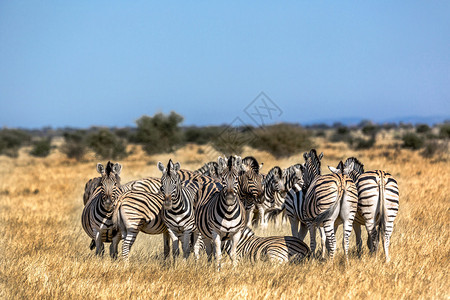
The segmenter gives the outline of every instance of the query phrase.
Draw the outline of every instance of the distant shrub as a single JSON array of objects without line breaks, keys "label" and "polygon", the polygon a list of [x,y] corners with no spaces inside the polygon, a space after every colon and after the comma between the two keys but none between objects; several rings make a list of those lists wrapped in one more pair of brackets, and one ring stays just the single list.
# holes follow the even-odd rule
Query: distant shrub
[{"label": "distant shrub", "polygon": [[250,145],[256,149],[268,151],[277,158],[284,157],[300,153],[301,151],[309,149],[313,146],[310,137],[310,133],[302,127],[298,125],[283,123],[285,124],[279,124],[267,126],[255,130],[256,137],[252,139]]},{"label": "distant shrub", "polygon": [[149,154],[168,152],[174,151],[176,146],[181,144],[183,136],[179,125],[183,120],[182,116],[172,111],[168,116],[161,113],[157,113],[153,117],[143,116],[136,121],[138,128],[135,137],[135,141],[142,144],[145,152]]},{"label": "distant shrub", "polygon": [[128,141],[129,143],[132,139],[132,137],[135,133],[132,128],[126,127],[124,128],[117,128],[113,130],[114,134],[123,139]]},{"label": "distant shrub", "polygon": [[193,143],[197,144],[202,145],[206,144],[214,140],[221,132],[225,130],[225,127],[215,126],[209,126],[203,127],[191,126],[193,127],[188,127],[184,129],[184,141],[188,143]]},{"label": "distant shrub", "polygon": [[436,155],[441,155],[448,152],[447,144],[442,144],[440,143],[436,140],[426,141],[423,151],[422,150],[420,154],[424,157],[427,158],[431,158],[435,156]]},{"label": "distant shrub", "polygon": [[445,139],[449,139],[450,137],[450,123],[444,123],[444,124],[440,126],[439,135],[440,138]]},{"label": "distant shrub", "polygon": [[65,142],[60,148],[61,152],[65,154],[69,158],[73,158],[79,161],[82,159],[87,151],[86,138],[86,132],[82,130],[79,130],[74,132],[64,132],[63,134]]},{"label": "distant shrub", "polygon": [[425,134],[425,133],[429,133],[431,130],[431,128],[426,124],[418,124],[416,127],[416,133]]},{"label": "distant shrub", "polygon": [[418,135],[414,133],[407,133],[402,136],[403,144],[402,146],[405,148],[409,148],[415,150],[422,148],[422,147],[424,144],[424,139]]},{"label": "distant shrub", "polygon": [[362,127],[362,133],[367,136],[374,137],[375,137],[378,131],[379,131],[379,127],[374,124],[370,123],[368,123]]},{"label": "distant shrub", "polygon": [[330,141],[333,142],[345,142],[349,144],[351,144],[353,143],[353,139],[350,133],[350,131],[348,127],[344,126],[338,126],[335,131],[330,137]]},{"label": "distant shrub", "polygon": [[123,140],[107,129],[101,129],[97,132],[89,134],[86,139],[87,145],[99,156],[104,159],[114,159],[112,160],[120,159],[127,156],[126,148],[126,144]]},{"label": "distant shrub", "polygon": [[12,157],[18,157],[18,151],[21,146],[30,142],[31,138],[29,134],[22,130],[16,129],[2,129],[0,132],[0,153]]},{"label": "distant shrub", "polygon": [[41,157],[45,157],[49,155],[51,148],[51,138],[44,138],[34,143],[32,150],[31,149],[30,153],[32,156]]},{"label": "distant shrub", "polygon": [[373,147],[376,141],[375,138],[366,139],[360,138],[358,138],[354,140],[353,144],[355,149],[360,150],[365,149],[369,149]]}]

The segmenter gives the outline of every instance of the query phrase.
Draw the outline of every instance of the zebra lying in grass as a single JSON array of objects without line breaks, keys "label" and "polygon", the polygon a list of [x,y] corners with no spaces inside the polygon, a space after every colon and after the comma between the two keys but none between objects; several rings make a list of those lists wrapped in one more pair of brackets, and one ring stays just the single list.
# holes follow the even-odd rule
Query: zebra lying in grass
[{"label": "zebra lying in grass", "polygon": [[[237,260],[248,259],[252,262],[269,260],[269,261],[281,263],[288,262],[299,262],[309,255],[310,251],[307,245],[298,238],[290,236],[278,236],[260,237],[256,236],[250,228],[246,227],[242,232],[242,234],[238,242],[236,252]],[[231,246],[228,241],[224,246],[224,251],[230,254]]]}]

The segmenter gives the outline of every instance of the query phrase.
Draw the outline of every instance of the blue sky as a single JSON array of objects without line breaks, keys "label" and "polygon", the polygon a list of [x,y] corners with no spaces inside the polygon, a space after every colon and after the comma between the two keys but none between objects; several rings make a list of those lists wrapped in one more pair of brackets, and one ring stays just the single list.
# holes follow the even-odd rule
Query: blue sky
[{"label": "blue sky", "polygon": [[289,1],[281,3],[274,1],[223,2],[213,1],[154,1],[0,1],[0,126],[34,128],[46,126],[59,127],[119,126],[134,125],[139,116],[174,110],[185,117],[184,125],[202,125],[230,123],[237,118],[245,123],[258,125],[244,110],[263,91],[280,110],[270,121],[307,123],[319,120],[343,120],[350,117],[380,121],[391,119],[401,120],[405,116],[450,116],[450,1],[423,1],[362,3],[358,1],[335,2]]}]

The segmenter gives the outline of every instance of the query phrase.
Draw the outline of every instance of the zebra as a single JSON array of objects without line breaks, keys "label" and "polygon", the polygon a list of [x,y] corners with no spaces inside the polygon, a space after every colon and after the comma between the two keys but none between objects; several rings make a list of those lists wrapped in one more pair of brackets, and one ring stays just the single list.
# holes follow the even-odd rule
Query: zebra
[{"label": "zebra", "polygon": [[[245,227],[243,231],[240,239],[237,245],[236,255],[238,260],[246,258],[253,262],[253,263],[259,260],[267,260],[280,263],[289,262],[299,262],[310,255],[310,251],[307,245],[298,238],[290,236],[277,236],[261,237],[255,236],[254,232],[249,227]],[[231,246],[228,240],[224,246],[224,251],[230,254]]]},{"label": "zebra", "polygon": [[[305,161],[304,176],[304,186],[301,194],[299,190],[295,195],[294,202],[295,213],[293,217],[291,209],[290,219],[294,219],[295,226],[295,215],[309,228],[311,240],[311,250],[314,254],[315,248],[315,228],[322,225],[326,237],[327,247],[329,251],[330,258],[333,258],[336,249],[335,226],[335,221],[339,218],[338,222],[342,222],[344,230],[343,239],[343,246],[346,259],[348,260],[348,255],[349,239],[357,208],[358,200],[356,185],[348,175],[350,168],[345,168],[341,160],[337,168],[329,167],[332,174],[320,175],[320,160],[324,154],[318,156],[314,148],[308,154],[304,154]],[[301,224],[299,236],[302,239],[306,233]],[[291,229],[293,225],[291,220]]]},{"label": "zebra", "polygon": [[358,212],[353,227],[355,229],[358,252],[361,252],[362,241],[361,240],[361,231],[360,226],[365,225],[368,235],[368,246],[371,252],[376,252],[378,248],[380,234],[383,241],[383,245],[386,261],[390,262],[389,249],[390,238],[393,230],[393,224],[398,212],[399,206],[399,190],[397,182],[391,174],[381,170],[368,171],[364,172],[364,166],[357,158],[351,157],[346,160],[344,166],[351,169],[349,175],[356,184],[358,191]]},{"label": "zebra", "polygon": [[98,184],[88,198],[83,210],[81,218],[83,228],[88,235],[93,240],[90,246],[91,250],[96,247],[96,255],[102,255],[104,251],[104,242],[111,242],[110,249],[110,255],[113,259],[117,257],[117,248],[120,236],[114,227],[111,218],[114,202],[120,192],[120,174],[122,166],[117,163],[113,164],[109,160],[105,168],[101,163],[97,163],[97,170],[101,175],[99,183],[94,182],[98,180],[89,181],[86,187],[89,190],[84,194],[89,193],[94,184]]},{"label": "zebra", "polygon": [[121,238],[123,239],[122,248],[122,259],[128,260],[130,250],[139,232],[143,232],[147,234],[163,234],[164,256],[165,260],[169,255],[170,248],[169,244],[170,240],[167,228],[163,220],[163,210],[162,208],[164,199],[162,193],[151,193],[143,191],[130,190],[119,195],[114,210],[112,218],[115,228],[121,232]]},{"label": "zebra", "polygon": [[195,173],[199,173],[203,175],[208,176],[214,179],[218,180],[220,179],[218,173],[218,163],[213,161],[206,163],[200,168],[193,172]]},{"label": "zebra", "polygon": [[262,184],[263,176],[260,172],[261,167],[262,169],[263,164],[258,164],[257,160],[252,156],[246,156],[242,161],[241,171],[238,178],[239,197],[244,204],[247,223],[248,228],[251,224],[256,203],[260,203],[264,200],[260,198],[262,198],[263,190]]},{"label": "zebra", "polygon": [[286,192],[284,191],[285,186],[283,180],[283,173],[280,167],[274,166],[263,178],[262,184],[263,188],[263,193],[261,202],[254,204],[259,214],[260,223],[262,228],[267,228],[267,217],[266,213],[275,206],[275,199],[277,194]]},{"label": "zebra", "polygon": [[265,198],[263,204],[257,205],[258,208],[262,206],[266,217],[265,223],[270,219],[274,220],[275,224],[277,223],[277,216],[282,212],[282,216],[283,224],[287,218],[285,204],[285,199],[289,191],[297,184],[303,185],[303,177],[302,172],[300,168],[300,164],[296,164],[282,170],[282,175],[283,187],[274,193],[273,198]]},{"label": "zebra", "polygon": [[198,232],[195,225],[194,207],[197,203],[199,192],[199,182],[187,181],[182,182],[178,173],[180,166],[178,162],[174,164],[170,159],[166,169],[161,162],[158,162],[158,169],[162,172],[161,183],[161,191],[164,196],[163,214],[165,223],[168,229],[168,232],[172,241],[172,248],[174,260],[179,254],[179,241],[181,237],[184,258],[187,259],[190,253],[190,238],[193,233],[194,254],[197,259],[199,257]]},{"label": "zebra", "polygon": [[233,262],[236,263],[236,247],[241,235],[241,231],[245,226],[245,210],[243,204],[239,199],[238,186],[238,180],[239,172],[242,162],[240,158],[231,156],[228,159],[219,157],[218,161],[219,169],[219,174],[221,178],[222,188],[219,192],[212,193],[211,196],[202,198],[199,202],[195,214],[195,219],[197,227],[204,240],[207,253],[210,258],[212,251],[212,243],[214,243],[214,252],[218,269],[220,270],[222,253],[221,248],[222,241],[227,240],[231,240],[230,256]]}]

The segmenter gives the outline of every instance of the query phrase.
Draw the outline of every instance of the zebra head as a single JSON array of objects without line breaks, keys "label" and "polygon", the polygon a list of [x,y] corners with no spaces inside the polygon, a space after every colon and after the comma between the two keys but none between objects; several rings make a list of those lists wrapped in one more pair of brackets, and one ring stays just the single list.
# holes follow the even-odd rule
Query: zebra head
[{"label": "zebra head", "polygon": [[262,169],[263,164],[258,164],[257,160],[251,156],[247,156],[242,161],[242,171],[239,177],[239,184],[241,192],[244,197],[248,197],[259,203],[263,200],[263,186],[262,182],[263,180],[263,176],[260,172],[261,167]]},{"label": "zebra head", "polygon": [[104,207],[107,211],[111,211],[113,208],[116,199],[120,190],[120,174],[122,166],[118,163],[113,164],[109,160],[105,168],[101,163],[97,163],[97,172],[101,174],[100,184],[102,199],[102,203]]},{"label": "zebra head", "polygon": [[285,190],[288,191],[297,185],[299,190],[303,187],[304,183],[303,175],[304,165],[300,164],[295,164],[283,170],[283,179],[285,187]]},{"label": "zebra head", "polygon": [[[351,157],[347,159],[344,164],[344,168],[350,169],[349,173],[348,174],[350,178],[352,178],[353,181],[356,182],[359,176],[364,173],[364,166],[359,160],[354,157]],[[351,165],[353,164],[353,166],[351,169]]]},{"label": "zebra head", "polygon": [[287,192],[283,179],[283,172],[280,167],[276,166],[275,165],[268,173],[265,177],[263,183],[264,188],[272,191],[277,192],[283,197],[285,197]]},{"label": "zebra head", "polygon": [[223,187],[221,191],[225,197],[225,203],[230,206],[235,204],[239,200],[238,195],[238,178],[241,167],[242,161],[240,157],[230,156],[228,159],[226,158],[219,157],[218,162],[218,171],[221,182]]},{"label": "zebra head", "polygon": [[329,166],[328,167],[331,172],[335,174],[350,175],[350,174],[354,168],[354,162],[350,162],[350,165],[346,167],[342,161],[340,161],[337,167],[338,168],[336,168]]},{"label": "zebra head", "polygon": [[158,162],[158,168],[162,173],[161,182],[161,186],[160,190],[164,197],[164,209],[171,209],[173,200],[177,199],[181,183],[180,177],[178,173],[180,169],[180,163],[178,162],[174,164],[170,158],[166,169],[161,162]]},{"label": "zebra head", "polygon": [[317,155],[317,153],[315,149],[311,149],[309,153],[305,152],[303,156],[304,156],[305,161],[303,173],[304,186],[304,189],[310,188],[309,187],[314,178],[321,175],[321,162],[320,162],[323,157],[323,152],[319,155]]}]

